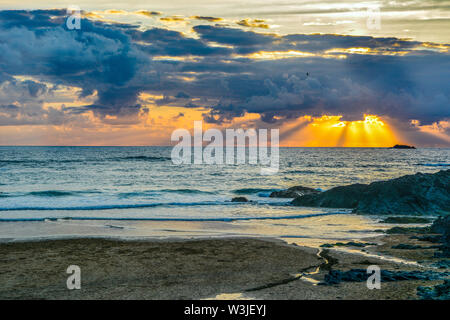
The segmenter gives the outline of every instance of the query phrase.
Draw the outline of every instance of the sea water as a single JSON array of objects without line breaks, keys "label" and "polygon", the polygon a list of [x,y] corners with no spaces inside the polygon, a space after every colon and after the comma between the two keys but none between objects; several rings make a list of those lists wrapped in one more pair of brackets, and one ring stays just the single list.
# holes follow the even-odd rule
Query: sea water
[{"label": "sea water", "polygon": [[[152,237],[267,236],[289,239],[313,239],[311,241],[327,241],[331,239],[355,239],[371,235],[374,229],[382,229],[373,217],[353,215],[349,210],[295,207],[289,204],[290,199],[269,198],[270,192],[298,185],[319,189],[323,191],[336,186],[385,180],[419,172],[431,173],[450,168],[450,149],[429,148],[410,150],[379,148],[280,148],[280,166],[278,174],[267,176],[261,175],[259,166],[250,164],[228,165],[174,165],[171,160],[171,147],[0,147],[0,240],[75,236]],[[235,196],[246,196],[250,201],[246,203],[230,202]]]}]

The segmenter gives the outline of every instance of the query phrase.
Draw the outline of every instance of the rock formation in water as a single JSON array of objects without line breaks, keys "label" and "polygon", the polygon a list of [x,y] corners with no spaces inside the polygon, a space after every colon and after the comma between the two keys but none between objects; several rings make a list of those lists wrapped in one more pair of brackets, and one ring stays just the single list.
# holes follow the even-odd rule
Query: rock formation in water
[{"label": "rock formation in water", "polygon": [[322,193],[305,195],[295,198],[292,203],[297,206],[321,207],[336,208],[350,208],[356,213],[379,214],[393,214],[442,215],[450,213],[450,170],[443,170],[433,174],[428,174],[418,173],[414,175],[409,175],[386,181],[374,182],[370,184],[356,184],[345,186],[336,187]]},{"label": "rock formation in water", "polygon": [[245,197],[236,197],[232,198],[231,202],[249,202],[249,200]]},{"label": "rock formation in water", "polygon": [[290,188],[286,190],[275,191],[270,194],[269,197],[282,198],[294,198],[305,195],[310,194],[316,194],[321,192],[315,189],[301,186],[295,186]]},{"label": "rock formation in water", "polygon": [[414,146],[404,145],[397,144],[392,147],[394,149],[417,149]]}]

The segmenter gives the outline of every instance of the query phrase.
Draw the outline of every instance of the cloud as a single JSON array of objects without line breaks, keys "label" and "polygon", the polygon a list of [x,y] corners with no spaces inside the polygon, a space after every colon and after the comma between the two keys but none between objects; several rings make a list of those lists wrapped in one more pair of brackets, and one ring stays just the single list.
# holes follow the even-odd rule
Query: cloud
[{"label": "cloud", "polygon": [[59,125],[63,124],[67,121],[74,121],[79,123],[86,122],[82,115],[72,115],[64,110],[54,108],[53,106],[44,107],[44,101],[52,101],[55,89],[55,86],[50,87],[46,84],[30,80],[22,80],[11,79],[0,84],[0,126],[46,125]]},{"label": "cloud", "polygon": [[231,28],[219,26],[212,26],[200,25],[192,28],[204,40],[218,43],[222,44],[246,47],[251,46],[256,46],[269,45],[277,40],[271,35],[261,34],[249,31],[245,31],[240,29]]},{"label": "cloud", "polygon": [[262,19],[243,19],[235,23],[241,26],[247,27],[258,28],[268,29],[271,27]]},{"label": "cloud", "polygon": [[172,22],[184,22],[185,20],[185,18],[180,16],[169,16],[167,17],[161,17],[160,19],[161,21]]},{"label": "cloud", "polygon": [[224,20],[222,18],[207,16],[194,16],[190,18],[193,18],[191,19],[202,20],[212,22],[216,22]]},{"label": "cloud", "polygon": [[158,16],[162,14],[161,12],[155,11],[139,10],[134,13],[150,17]]},{"label": "cloud", "polygon": [[[69,121],[86,121],[82,117],[89,113],[101,121],[113,125],[137,124],[150,110],[139,97],[143,93],[164,96],[154,100],[155,105],[181,106],[206,109],[205,121],[216,123],[226,122],[249,113],[259,114],[266,123],[278,123],[306,115],[319,116],[323,114],[342,115],[344,120],[360,119],[365,114],[374,114],[406,122],[416,118],[425,126],[449,119],[450,91],[450,45],[419,42],[391,37],[381,38],[327,34],[302,34],[280,35],[252,31],[243,26],[232,28],[221,24],[197,25],[187,34],[161,27],[143,28],[139,25],[82,19],[81,30],[67,30],[65,24],[66,10],[38,10],[34,11],[0,11],[0,69],[2,125],[42,123],[65,123]],[[81,106],[60,108],[43,106],[58,85],[79,89],[74,100],[89,97],[92,101]],[[195,19],[216,22],[216,18],[199,16]],[[34,79],[19,81],[14,79],[24,76]],[[264,23],[257,19],[246,22]],[[148,16],[159,16],[149,11]]]},{"label": "cloud", "polygon": [[135,29],[132,33],[133,39],[141,42],[140,50],[144,51],[150,56],[160,55],[177,56],[197,55],[201,56],[210,55],[228,55],[231,51],[226,48],[216,47],[210,46],[204,42],[193,38],[185,37],[181,32],[169,30],[161,28],[153,28],[142,32]]},{"label": "cloud", "polygon": [[180,91],[181,92],[177,93],[175,97],[177,98],[186,99],[190,97],[189,95],[185,93]]}]

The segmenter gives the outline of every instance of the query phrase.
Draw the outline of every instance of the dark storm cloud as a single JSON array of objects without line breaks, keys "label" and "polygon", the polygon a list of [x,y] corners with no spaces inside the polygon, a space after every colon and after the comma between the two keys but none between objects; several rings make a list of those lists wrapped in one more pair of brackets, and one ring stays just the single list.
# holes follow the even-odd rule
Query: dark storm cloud
[{"label": "dark storm cloud", "polygon": [[29,11],[21,10],[10,10],[0,11],[0,19],[3,28],[24,27],[38,29],[59,25],[63,25],[65,10],[59,9],[55,9],[53,10],[36,10],[31,13]]},{"label": "dark storm cloud", "polygon": [[20,110],[20,108],[14,105],[0,105],[0,113],[4,113],[15,117],[19,112]]},{"label": "dark storm cloud", "polygon": [[291,44],[291,48],[302,49],[309,52],[315,52],[325,50],[332,48],[366,47],[373,49],[380,49],[380,48],[397,52],[406,49],[412,48],[420,44],[420,42],[402,40],[395,38],[375,38],[367,36],[360,36],[338,35],[331,34],[325,35],[318,34],[308,35],[297,34],[293,35],[288,35],[283,38],[283,44]]},{"label": "dark storm cloud", "polygon": [[29,80],[21,80],[10,79],[0,84],[0,126],[11,125],[19,126],[20,125],[58,125],[62,124],[66,121],[81,120],[64,112],[64,111],[50,107],[44,108],[43,101],[50,99],[53,93],[54,87],[49,87],[45,84]]},{"label": "dark storm cloud", "polygon": [[309,35],[299,34],[288,35],[281,37],[270,34],[264,34],[217,25],[215,26],[197,26],[193,28],[203,40],[214,42],[226,45],[231,45],[236,46],[235,53],[249,53],[264,50],[278,51],[295,50],[310,52],[319,52],[334,48],[340,48],[363,47],[380,50],[388,52],[399,52],[403,50],[408,50],[420,44],[420,42],[403,40],[395,38],[375,38],[367,36],[354,36],[327,34],[313,34]]},{"label": "dark storm cloud", "polygon": [[182,99],[186,99],[190,97],[189,95],[183,92],[178,92],[180,93],[177,93],[175,97],[178,98]]},{"label": "dark storm cloud", "polygon": [[[66,10],[39,10],[35,11],[0,11],[0,93],[3,118],[1,123],[33,123],[61,123],[90,111],[102,121],[113,124],[126,124],[139,121],[138,115],[149,111],[139,97],[142,92],[165,96],[154,104],[206,108],[205,121],[220,123],[251,112],[260,114],[263,121],[271,123],[306,115],[319,116],[323,114],[343,115],[345,119],[360,119],[363,114],[371,113],[401,120],[419,119],[425,125],[450,117],[450,58],[447,47],[393,38],[381,38],[335,35],[308,35],[298,34],[282,36],[233,28],[223,25],[200,25],[192,28],[198,37],[192,37],[176,31],[160,28],[141,29],[138,25],[114,23],[82,19],[81,30],[67,30],[65,24]],[[97,100],[83,107],[46,111],[41,107],[51,90],[44,83],[80,88],[80,98],[91,96]],[[300,51],[309,55],[275,60],[257,60],[248,55],[262,51],[269,52]],[[41,82],[24,80],[13,88],[14,76],[34,76]],[[27,100],[23,101],[9,94],[18,88],[27,94]],[[367,54],[354,54],[344,51],[350,48],[367,48]],[[26,117],[19,117],[17,108],[23,108]],[[169,56],[178,59],[166,60],[160,56]],[[37,101],[32,108],[29,99]],[[343,53],[347,59],[337,59]]]},{"label": "dark storm cloud", "polygon": [[[404,119],[418,119],[427,124],[450,116],[449,83],[445,80],[450,78],[450,61],[448,57],[436,56],[431,60],[429,56],[423,57],[382,57],[352,56],[341,62],[331,59],[323,59],[315,58],[306,60],[304,64],[299,64],[298,61],[288,59],[283,62],[264,62],[265,66],[255,68],[262,71],[247,82],[243,77],[233,81],[243,86],[232,91],[236,93],[239,89],[245,91],[246,95],[242,92],[241,99],[233,102],[249,112],[261,113],[269,123],[276,116],[292,117],[306,114],[318,116],[325,114],[343,115],[346,120],[360,119],[365,114],[374,114]],[[228,108],[223,108],[219,105],[214,108],[228,114]],[[275,69],[282,71],[275,74],[268,74]],[[257,79],[264,79],[261,83]]]},{"label": "dark storm cloud", "polygon": [[270,35],[261,34],[249,31],[245,31],[238,29],[224,27],[218,26],[212,26],[200,25],[193,28],[195,32],[199,34],[202,39],[209,41],[216,42],[221,44],[238,46],[247,47],[247,46],[268,45],[272,43],[277,39]]},{"label": "dark storm cloud", "polygon": [[[98,90],[98,103],[105,107],[106,112],[119,113],[122,108],[135,104],[139,91],[134,87],[127,86],[128,82],[135,77],[139,68],[146,62],[147,57],[137,49],[126,32],[130,29],[130,25],[109,25],[82,19],[82,30],[66,31],[64,12],[55,10],[46,12],[38,11],[2,12],[0,23],[0,44],[3,53],[0,62],[0,69],[8,75],[24,75],[39,76],[48,81],[82,88],[85,95]],[[29,92],[39,90],[36,86],[29,86]],[[121,97],[117,96],[118,91],[122,93]],[[117,110],[110,108],[115,106]]]}]

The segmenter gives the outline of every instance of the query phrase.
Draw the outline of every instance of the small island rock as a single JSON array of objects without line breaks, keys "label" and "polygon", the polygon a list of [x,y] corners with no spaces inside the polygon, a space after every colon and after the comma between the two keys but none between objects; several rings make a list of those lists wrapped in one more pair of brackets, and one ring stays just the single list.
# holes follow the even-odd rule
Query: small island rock
[{"label": "small island rock", "polygon": [[245,197],[236,197],[232,198],[231,202],[249,202],[249,200]]},{"label": "small island rock", "polygon": [[270,194],[269,197],[280,198],[294,198],[310,194],[316,194],[321,192],[315,189],[301,186],[295,186],[293,187],[286,189],[288,190],[275,191]]}]

